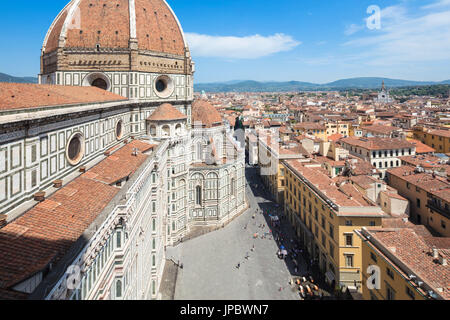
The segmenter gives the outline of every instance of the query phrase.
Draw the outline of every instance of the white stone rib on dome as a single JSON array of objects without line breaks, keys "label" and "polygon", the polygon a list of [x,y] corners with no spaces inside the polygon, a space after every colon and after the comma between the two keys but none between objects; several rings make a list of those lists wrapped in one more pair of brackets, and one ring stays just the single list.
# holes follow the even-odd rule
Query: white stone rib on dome
[{"label": "white stone rib on dome", "polygon": [[47,43],[51,33],[53,30],[56,24],[59,20],[62,15],[63,15],[65,11],[69,10],[70,6],[73,4],[73,0],[72,0],[64,7],[53,21],[50,27],[47,32],[46,36],[44,40],[42,49],[42,53],[44,53],[47,45]]}]

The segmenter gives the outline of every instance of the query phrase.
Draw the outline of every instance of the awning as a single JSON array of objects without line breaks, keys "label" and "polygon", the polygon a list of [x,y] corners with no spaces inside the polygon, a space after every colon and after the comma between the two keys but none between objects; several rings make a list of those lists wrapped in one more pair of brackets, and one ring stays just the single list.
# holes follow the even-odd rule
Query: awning
[{"label": "awning", "polygon": [[330,283],[335,280],[335,276],[333,272],[329,271],[327,271],[325,275],[326,278]]}]

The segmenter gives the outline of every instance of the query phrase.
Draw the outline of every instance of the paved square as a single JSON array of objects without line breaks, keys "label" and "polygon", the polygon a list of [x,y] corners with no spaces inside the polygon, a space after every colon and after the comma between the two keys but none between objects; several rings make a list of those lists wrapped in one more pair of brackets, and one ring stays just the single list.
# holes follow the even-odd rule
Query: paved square
[{"label": "paved square", "polygon": [[[262,234],[269,231],[264,215],[257,213],[255,220],[252,217],[258,202],[266,201],[262,198],[256,199],[248,186],[247,194],[251,208],[223,229],[200,237],[181,244],[174,248],[167,248],[167,258],[182,262],[185,268],[179,270],[174,300],[300,300],[298,293],[289,286],[291,275],[285,262],[277,257],[278,246],[274,239],[253,239],[254,233]],[[240,269],[235,268],[239,262],[241,264]],[[258,227],[262,224],[266,225],[264,229]],[[255,251],[250,251],[255,244]],[[250,257],[246,260],[247,251]]]}]

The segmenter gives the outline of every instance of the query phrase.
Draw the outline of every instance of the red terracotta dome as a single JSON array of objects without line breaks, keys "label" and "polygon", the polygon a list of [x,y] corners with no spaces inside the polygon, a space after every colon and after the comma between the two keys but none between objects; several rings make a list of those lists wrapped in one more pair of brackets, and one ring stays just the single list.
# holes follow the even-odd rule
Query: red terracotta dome
[{"label": "red terracotta dome", "polygon": [[192,105],[192,119],[193,123],[201,123],[203,127],[209,128],[218,126],[222,125],[222,118],[220,114],[215,107],[211,105],[211,103],[205,100],[195,100]]},{"label": "red terracotta dome", "polygon": [[178,55],[184,55],[187,46],[181,26],[176,16],[165,0],[72,0],[61,12],[54,21],[50,28],[44,41],[42,53],[47,54],[60,48],[69,49],[92,49],[98,46],[102,48],[125,49],[130,47],[130,43],[136,42],[139,50]]},{"label": "red terracotta dome", "polygon": [[147,119],[147,121],[166,121],[183,120],[187,119],[186,115],[185,115],[178,110],[172,105],[168,103],[164,103],[155,110]]}]

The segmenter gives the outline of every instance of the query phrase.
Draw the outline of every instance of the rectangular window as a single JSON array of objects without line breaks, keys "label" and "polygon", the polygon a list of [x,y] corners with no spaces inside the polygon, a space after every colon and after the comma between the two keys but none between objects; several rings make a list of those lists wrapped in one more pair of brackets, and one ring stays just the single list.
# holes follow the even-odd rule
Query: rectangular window
[{"label": "rectangular window", "polygon": [[353,246],[353,235],[349,234],[347,234],[346,236],[345,234],[346,242],[346,246],[350,246],[349,247]]},{"label": "rectangular window", "polygon": [[389,268],[386,268],[386,272],[391,279],[394,279],[394,275],[393,271]]},{"label": "rectangular window", "polygon": [[346,268],[347,267],[353,267],[353,255],[345,255]]},{"label": "rectangular window", "polygon": [[386,293],[386,299],[389,300],[395,300],[395,291],[388,285],[387,284]]},{"label": "rectangular window", "polygon": [[415,295],[414,293],[409,286],[406,286],[406,292],[409,297],[413,300],[415,299]]},{"label": "rectangular window", "polygon": [[117,239],[116,244],[116,248],[121,248],[121,232],[119,231],[118,230],[116,235],[117,237],[116,241]]},{"label": "rectangular window", "polygon": [[329,228],[329,233],[331,238],[334,238],[334,229],[332,225],[330,223]]},{"label": "rectangular window", "polygon": [[377,262],[377,258],[375,254],[372,252],[370,253],[371,259],[375,262]]}]

